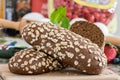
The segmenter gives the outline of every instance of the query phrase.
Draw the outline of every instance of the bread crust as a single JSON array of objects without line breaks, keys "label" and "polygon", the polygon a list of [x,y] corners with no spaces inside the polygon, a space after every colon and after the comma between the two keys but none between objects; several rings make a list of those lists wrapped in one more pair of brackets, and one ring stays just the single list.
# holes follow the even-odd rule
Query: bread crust
[{"label": "bread crust", "polygon": [[40,74],[52,71],[59,70],[63,68],[62,66],[58,61],[44,53],[45,52],[39,51],[37,51],[33,48],[27,48],[29,49],[22,50],[16,53],[10,60],[8,64],[9,68],[9,69],[12,73],[24,75],[31,75]]},{"label": "bread crust", "polygon": [[41,50],[53,57],[59,61],[65,64],[70,65],[70,66],[75,68],[81,71],[82,72],[89,74],[100,74],[106,66],[106,57],[97,44],[93,43],[88,39],[81,36],[75,33],[68,30],[66,30],[62,28],[60,28],[50,23],[43,23],[39,22],[41,23],[33,23],[26,25],[22,33],[22,35],[26,42],[27,42],[31,45],[35,47],[37,47],[38,50]]}]

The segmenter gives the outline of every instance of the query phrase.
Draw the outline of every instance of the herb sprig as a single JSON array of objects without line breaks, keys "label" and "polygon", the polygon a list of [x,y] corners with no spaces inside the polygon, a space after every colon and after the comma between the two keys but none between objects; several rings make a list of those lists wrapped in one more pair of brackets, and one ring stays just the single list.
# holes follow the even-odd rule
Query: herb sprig
[{"label": "herb sprig", "polygon": [[50,17],[50,21],[54,24],[56,24],[58,26],[68,29],[68,28],[70,24],[69,25],[70,20],[66,17],[66,8],[61,6],[59,7],[55,10],[53,11]]}]

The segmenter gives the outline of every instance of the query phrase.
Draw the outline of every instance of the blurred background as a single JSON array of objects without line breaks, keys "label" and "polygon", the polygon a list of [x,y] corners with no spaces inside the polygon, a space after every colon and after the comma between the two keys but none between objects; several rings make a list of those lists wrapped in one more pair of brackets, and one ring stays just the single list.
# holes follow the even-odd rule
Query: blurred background
[{"label": "blurred background", "polygon": [[120,36],[120,7],[119,3],[120,5],[120,0],[118,0],[118,4],[116,12],[117,12],[118,18],[118,28],[115,34],[116,35]]},{"label": "blurred background", "polygon": [[[120,6],[118,5],[120,2],[120,0],[82,0],[80,1],[85,1],[90,2],[86,5],[79,3],[79,0],[46,0],[0,0],[0,18],[3,19],[14,21],[21,21],[22,17],[27,14],[32,12],[36,12],[38,13],[45,18],[49,18],[50,15],[53,10],[60,6],[62,6],[66,7],[67,11],[67,12],[66,16],[71,20],[73,20],[75,18],[83,18],[89,21],[90,22],[94,23],[98,22],[101,23],[97,25],[107,26],[106,27],[108,30],[109,34],[114,34],[119,36],[120,34],[119,29],[120,31],[120,17],[119,19],[120,11]],[[19,31],[18,31],[14,29],[8,28],[4,28],[2,31],[7,34],[11,36],[15,36],[19,34]],[[109,7],[107,8],[103,6],[105,5],[109,5]],[[98,4],[96,5],[90,4],[92,3]],[[98,7],[101,6],[102,4],[102,7]],[[112,1],[112,5],[111,3]],[[97,6],[98,5],[100,6]]]}]

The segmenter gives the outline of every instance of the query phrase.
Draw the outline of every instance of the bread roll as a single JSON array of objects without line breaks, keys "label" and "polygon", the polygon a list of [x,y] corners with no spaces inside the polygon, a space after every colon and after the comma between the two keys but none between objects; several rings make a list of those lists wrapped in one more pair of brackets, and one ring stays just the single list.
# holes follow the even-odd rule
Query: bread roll
[{"label": "bread roll", "polygon": [[47,55],[43,52],[39,51],[34,50],[36,49],[30,48],[28,49],[22,50],[16,53],[10,60],[8,64],[9,68],[9,69],[12,73],[26,75],[35,74],[39,74],[52,71],[57,70],[58,70],[62,69],[62,65],[56,60]]},{"label": "bread roll", "polygon": [[80,35],[91,40],[92,42],[97,44],[102,50],[104,50],[105,40],[105,38],[103,32],[100,30],[101,29],[94,24],[86,21],[77,21],[70,26],[70,31],[75,32],[75,33]]},{"label": "bread roll", "polygon": [[83,37],[68,30],[63,29],[56,26],[51,23],[47,23],[49,22],[45,23],[33,23],[26,25],[27,26],[23,29],[22,34],[23,38],[31,45],[35,47],[35,46],[39,47],[39,50],[41,50],[53,57],[57,59],[58,61],[63,62],[63,63],[75,68],[85,73],[90,74],[100,74],[103,70],[105,67],[107,63],[106,62],[106,57],[99,47],[98,48],[97,44],[93,43],[88,39]]}]

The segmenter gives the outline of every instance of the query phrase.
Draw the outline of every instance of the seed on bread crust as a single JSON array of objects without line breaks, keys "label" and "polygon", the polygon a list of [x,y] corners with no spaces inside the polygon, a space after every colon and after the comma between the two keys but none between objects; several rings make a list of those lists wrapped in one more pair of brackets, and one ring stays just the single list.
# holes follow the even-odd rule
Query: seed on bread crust
[{"label": "seed on bread crust", "polygon": [[[43,52],[37,51],[35,49],[31,48],[23,50],[22,50],[18,52],[11,58],[8,64],[9,68],[10,71],[17,74],[40,74],[45,72],[49,72],[53,70],[58,70],[63,68],[62,64],[58,62],[58,61],[47,55]],[[22,55],[22,59],[21,57]],[[26,57],[23,57],[24,56]]]},{"label": "seed on bread crust", "polygon": [[[59,61],[63,62],[65,64],[70,65],[70,66],[75,68],[88,74],[100,74],[106,66],[107,62],[106,63],[106,58],[104,54],[100,48],[99,48],[97,44],[93,43],[88,39],[83,37],[68,30],[61,28],[60,28],[56,26],[51,23],[47,22],[48,23],[44,22],[35,22],[30,24],[35,24],[37,25],[33,27],[29,25],[28,25],[26,29],[25,27],[22,33],[23,37],[26,41],[27,42],[31,45],[35,47],[38,46],[40,46],[41,50],[45,52]],[[40,32],[40,31],[38,40],[36,40],[34,41],[33,37],[30,35],[28,35],[28,32],[31,32],[27,29],[33,29],[34,31],[38,30],[43,29],[43,32]],[[45,45],[48,43],[52,44],[51,45],[50,47]],[[79,62],[76,62],[76,57],[78,57],[77,61]],[[96,55],[98,59],[98,60],[95,59]],[[91,59],[91,61],[86,61],[89,59]],[[35,34],[37,33],[33,32],[34,35],[37,35]],[[29,43],[32,41],[33,41],[33,43]],[[43,42],[41,41],[46,40]],[[27,33],[26,34],[26,35],[23,34]],[[29,38],[26,38],[27,37]]]}]

